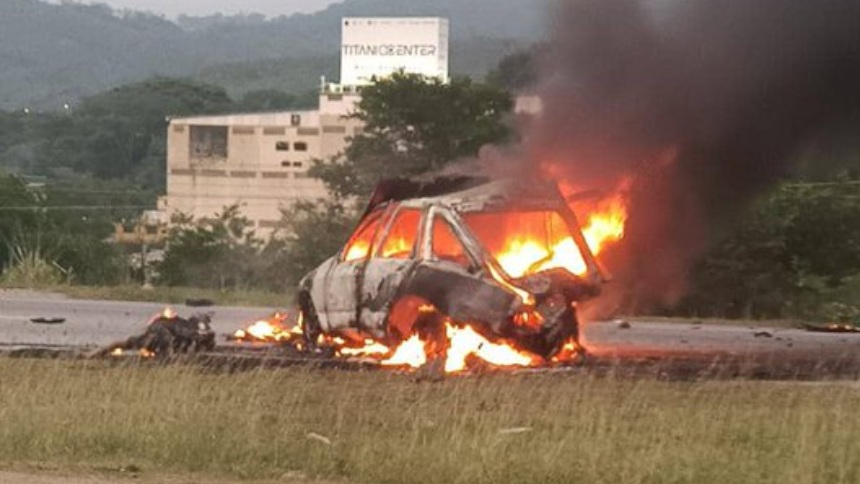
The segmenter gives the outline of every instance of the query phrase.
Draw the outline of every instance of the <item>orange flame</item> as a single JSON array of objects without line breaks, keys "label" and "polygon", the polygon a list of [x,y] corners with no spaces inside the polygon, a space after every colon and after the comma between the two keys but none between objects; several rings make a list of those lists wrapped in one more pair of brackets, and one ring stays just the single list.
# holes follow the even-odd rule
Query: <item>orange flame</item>
[{"label": "orange flame", "polygon": [[344,261],[351,261],[363,259],[367,257],[370,249],[369,241],[363,241],[359,240],[352,244],[348,249],[344,257]]},{"label": "orange flame", "polygon": [[290,341],[302,335],[302,326],[301,315],[296,325],[288,328],[286,322],[288,314],[276,312],[268,320],[258,320],[245,328],[237,330],[233,335],[233,339],[240,341],[263,342],[283,342]]},{"label": "orange flame", "polygon": [[478,333],[471,326],[457,327],[449,323],[446,330],[450,343],[445,364],[445,372],[450,373],[460,372],[466,369],[468,356],[473,355],[493,365],[503,367],[526,367],[538,364],[542,361],[539,357],[518,349],[507,343],[493,343]]},{"label": "orange flame", "polygon": [[[138,356],[144,358],[151,358],[156,356],[155,353],[145,348],[141,348],[130,353],[131,355]],[[120,357],[126,355],[126,352],[121,348],[115,348],[111,351],[110,355],[116,357]]]},{"label": "orange flame", "polygon": [[[508,237],[503,249],[494,255],[499,263],[507,273],[513,277],[518,277],[554,268],[563,268],[576,275],[585,274],[587,267],[579,249],[571,236],[567,236],[555,241],[547,241],[531,234],[523,233]],[[623,238],[627,212],[621,191],[608,199],[593,205],[586,216],[582,232],[587,244],[593,255],[597,256],[611,244]]]},{"label": "orange flame", "polygon": [[150,319],[149,324],[151,324],[157,320],[162,319],[166,319],[170,320],[174,319],[178,317],[178,313],[170,307],[166,307],[160,312],[155,315]]},{"label": "orange flame", "polygon": [[[504,342],[497,343],[490,341],[468,325],[459,326],[450,322],[446,324],[446,335],[448,339],[448,346],[444,369],[446,373],[454,373],[461,372],[467,369],[469,356],[474,356],[495,366],[502,367],[524,367],[537,365],[543,361],[540,357],[518,349],[512,345]],[[425,342],[420,339],[419,335],[415,334],[395,348],[390,357],[381,361],[382,366],[405,366],[413,368],[419,368],[427,362],[426,347]]]},{"label": "orange flame", "polygon": [[425,345],[418,335],[414,335],[398,346],[390,358],[386,359],[380,363],[384,366],[408,366],[414,368],[418,368],[425,364],[427,360],[425,352]]}]

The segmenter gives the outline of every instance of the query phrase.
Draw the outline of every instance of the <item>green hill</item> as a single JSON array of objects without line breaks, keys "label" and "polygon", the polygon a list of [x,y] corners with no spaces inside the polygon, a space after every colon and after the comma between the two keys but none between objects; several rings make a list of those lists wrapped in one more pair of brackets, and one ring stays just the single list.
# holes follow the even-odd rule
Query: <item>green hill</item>
[{"label": "green hill", "polygon": [[321,75],[336,79],[341,16],[444,16],[451,20],[452,74],[480,76],[504,54],[540,38],[547,0],[347,0],[314,14],[286,16],[270,19],[257,15],[181,17],[175,22],[150,14],[114,11],[104,5],[50,4],[37,0],[2,0],[0,8],[0,109],[28,108],[55,110],[64,104],[117,85],[158,75],[188,76],[224,85],[232,95],[240,95],[249,89],[272,88],[301,93],[316,86]]}]

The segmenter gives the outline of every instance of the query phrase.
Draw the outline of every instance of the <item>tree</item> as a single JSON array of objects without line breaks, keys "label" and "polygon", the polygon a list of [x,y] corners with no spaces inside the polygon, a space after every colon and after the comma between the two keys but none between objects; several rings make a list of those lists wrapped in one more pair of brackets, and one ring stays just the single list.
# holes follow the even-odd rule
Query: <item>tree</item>
[{"label": "tree", "polygon": [[37,225],[36,211],[26,207],[33,207],[37,202],[36,198],[19,178],[13,176],[0,173],[0,269],[4,268],[10,260],[12,249],[22,234],[34,230]]},{"label": "tree", "polygon": [[246,112],[261,112],[292,109],[299,107],[299,98],[295,95],[281,91],[272,89],[253,90],[243,95],[238,105],[240,110]]},{"label": "tree", "polygon": [[327,258],[338,252],[357,222],[357,214],[345,208],[345,204],[338,200],[320,200],[316,203],[307,201],[298,202],[288,210],[282,212],[282,226],[263,251],[263,258],[269,262],[265,267],[261,276],[266,287],[271,290],[281,291],[295,287],[301,278]]},{"label": "tree", "polygon": [[720,241],[692,271],[690,292],[677,310],[681,314],[727,317],[782,317],[829,318],[827,307],[834,305],[860,311],[857,299],[860,293],[860,185],[850,180],[838,180],[824,183],[786,183],[758,202],[733,232]]},{"label": "tree", "polygon": [[29,259],[38,259],[47,265],[60,268],[76,282],[88,284],[109,284],[118,282],[123,276],[125,266],[118,248],[107,241],[114,228],[107,215],[100,210],[77,209],[98,200],[110,199],[110,195],[88,190],[67,191],[59,187],[28,188],[19,178],[0,174],[0,268]]},{"label": "tree", "polygon": [[340,197],[368,196],[380,179],[398,176],[414,176],[434,172],[459,159],[476,156],[483,145],[506,142],[512,132],[504,122],[505,115],[511,111],[513,102],[509,94],[500,88],[462,78],[446,83],[438,79],[400,71],[365,88],[356,113],[351,116],[364,122],[364,131],[352,138],[341,160],[317,161],[311,169],[311,175],[320,178],[334,194]]},{"label": "tree", "polygon": [[270,247],[274,270],[295,276],[281,278],[293,285],[301,276],[338,251],[355,225],[359,214],[354,204],[362,202],[381,179],[401,176],[406,177],[434,172],[459,159],[476,156],[481,146],[507,141],[511,130],[502,122],[513,106],[509,93],[496,87],[473,82],[468,79],[456,79],[450,83],[400,71],[363,89],[357,112],[352,116],[364,122],[364,131],[352,138],[344,154],[339,159],[315,162],[310,173],[324,182],[335,198],[314,203],[299,203],[284,214],[280,240]]},{"label": "tree", "polygon": [[102,178],[126,178],[148,188],[162,188],[165,168],[164,148],[168,116],[217,113],[231,111],[235,105],[222,88],[188,80],[157,78],[148,81],[122,86],[86,99],[70,113],[54,115],[44,120],[37,129],[38,135],[49,141],[41,149],[42,169],[47,175],[55,171],[58,165]]},{"label": "tree", "polygon": [[210,219],[194,220],[190,217],[180,216],[170,231],[163,261],[157,267],[160,282],[170,286],[190,286],[222,289],[240,289],[256,286],[262,262],[258,255],[263,244],[250,229],[253,223],[241,215],[238,204],[224,208],[221,213]]}]

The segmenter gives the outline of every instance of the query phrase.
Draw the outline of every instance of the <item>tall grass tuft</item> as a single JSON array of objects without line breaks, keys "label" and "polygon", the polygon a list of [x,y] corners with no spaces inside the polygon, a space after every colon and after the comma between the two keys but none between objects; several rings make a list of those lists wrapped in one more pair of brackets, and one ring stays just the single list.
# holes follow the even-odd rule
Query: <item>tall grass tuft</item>
[{"label": "tall grass tuft", "polygon": [[9,264],[2,275],[2,283],[11,286],[32,288],[71,283],[73,278],[73,270],[64,268],[55,261],[46,256],[39,247],[29,248],[22,245],[16,245],[11,248]]}]

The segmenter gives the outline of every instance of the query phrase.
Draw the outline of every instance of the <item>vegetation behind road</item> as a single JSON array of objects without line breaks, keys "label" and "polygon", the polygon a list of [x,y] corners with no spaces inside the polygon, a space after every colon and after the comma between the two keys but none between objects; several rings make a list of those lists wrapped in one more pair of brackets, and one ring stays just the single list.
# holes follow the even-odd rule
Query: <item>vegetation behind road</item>
[{"label": "vegetation behind road", "polygon": [[[0,113],[0,168],[22,176],[0,175],[0,284],[16,287],[46,287],[61,283],[94,286],[143,284],[144,279],[139,257],[143,247],[122,248],[109,242],[114,222],[123,221],[131,226],[142,209],[155,208],[155,197],[165,190],[165,116],[249,110],[288,109],[308,100],[272,90],[255,91],[235,101],[220,87],[179,79],[151,79],[92,96],[67,113]],[[173,287],[193,286],[223,292],[263,291],[289,295],[299,278],[339,249],[353,227],[363,201],[379,178],[432,173],[458,159],[474,156],[483,144],[502,144],[515,134],[507,122],[511,106],[508,88],[525,88],[536,79],[530,75],[530,53],[511,56],[492,73],[490,85],[459,78],[450,83],[427,82],[414,75],[400,74],[365,89],[358,116],[367,123],[367,130],[353,137],[342,158],[317,162],[309,173],[321,179],[336,196],[328,200],[301,202],[285,212],[278,239],[263,240],[254,233],[239,206],[225,207],[219,217],[174,225],[163,263],[148,269],[153,283]],[[796,171],[744,213],[739,213],[736,228],[713,239],[711,249],[689,275],[689,292],[677,307],[647,308],[654,315],[730,318],[792,318],[860,323],[860,146],[847,135],[836,133],[821,139],[798,159]]]},{"label": "vegetation behind road", "polygon": [[153,75],[190,77],[217,83],[238,99],[250,90],[277,89],[298,94],[317,88],[321,74],[336,81],[342,16],[442,16],[451,19],[451,70],[458,75],[482,76],[501,57],[515,48],[542,37],[547,0],[478,0],[474,1],[442,0],[407,2],[400,0],[352,0],[336,3],[319,12],[271,18],[253,14],[194,17],[183,16],[174,21],[151,13],[114,10],[104,4],[89,5],[82,2],[46,2],[39,0],[5,0],[0,3],[0,56],[0,110],[62,110],[64,102],[76,107],[80,99],[128,82],[141,81]]},{"label": "vegetation behind road", "polygon": [[449,379],[440,383],[413,383],[409,376],[384,372],[338,372],[301,369],[224,374],[205,373],[195,367],[119,367],[105,363],[0,359],[0,468],[21,468],[34,461],[52,468],[85,472],[105,468],[139,468],[142,473],[190,473],[237,478],[274,478],[293,472],[357,482],[492,483],[498,482],[681,483],[848,483],[860,481],[860,420],[855,417],[860,395],[850,384],[819,384],[717,381],[705,382],[672,382],[564,374],[498,375]]}]

